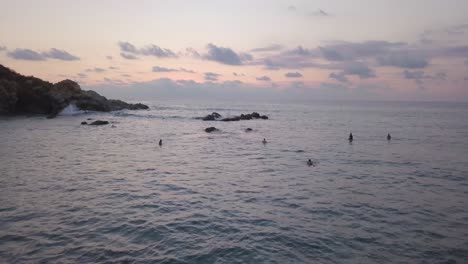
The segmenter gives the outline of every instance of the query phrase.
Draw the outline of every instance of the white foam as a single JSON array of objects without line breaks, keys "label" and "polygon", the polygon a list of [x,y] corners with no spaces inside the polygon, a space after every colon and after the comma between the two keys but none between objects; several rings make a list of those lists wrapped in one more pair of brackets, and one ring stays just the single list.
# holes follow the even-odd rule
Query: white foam
[{"label": "white foam", "polygon": [[79,109],[75,104],[71,103],[60,112],[59,115],[69,116],[73,115],[77,115],[85,113],[85,111]]}]

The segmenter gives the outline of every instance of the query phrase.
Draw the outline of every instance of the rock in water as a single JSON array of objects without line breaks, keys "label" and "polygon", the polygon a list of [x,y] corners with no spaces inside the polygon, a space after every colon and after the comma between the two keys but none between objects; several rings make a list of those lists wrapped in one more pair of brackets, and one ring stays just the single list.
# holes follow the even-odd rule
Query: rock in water
[{"label": "rock in water", "polygon": [[242,114],[239,116],[235,116],[223,118],[222,117],[219,113],[213,112],[214,113],[208,115],[204,117],[199,117],[195,119],[201,119],[204,121],[222,121],[226,122],[235,121],[245,120],[260,119],[267,119],[269,118],[265,115],[260,115],[259,113],[255,112],[254,112],[250,114]]},{"label": "rock in water", "polygon": [[215,112],[213,112],[213,113],[206,116],[202,118],[200,118],[204,121],[215,121],[215,120],[220,118],[222,116],[219,113]]},{"label": "rock in water", "polygon": [[215,131],[219,131],[220,130],[214,127],[209,127],[205,129],[205,132],[210,133]]},{"label": "rock in water", "polygon": [[70,104],[76,105],[80,110],[89,111],[113,111],[125,109],[133,110],[142,109],[148,109],[148,106],[141,104],[131,104],[118,100],[110,100],[93,91],[87,91],[81,90],[80,86],[75,82],[70,80],[66,80],[53,84],[34,77],[28,77],[17,73],[0,64],[0,115],[31,114],[37,114],[46,115],[50,118],[54,117]]},{"label": "rock in water", "polygon": [[87,125],[89,124],[85,121],[81,122],[81,125]]},{"label": "rock in water", "polygon": [[95,126],[100,125],[106,125],[110,123],[107,121],[99,120],[97,120],[93,122],[88,125],[97,125]]}]

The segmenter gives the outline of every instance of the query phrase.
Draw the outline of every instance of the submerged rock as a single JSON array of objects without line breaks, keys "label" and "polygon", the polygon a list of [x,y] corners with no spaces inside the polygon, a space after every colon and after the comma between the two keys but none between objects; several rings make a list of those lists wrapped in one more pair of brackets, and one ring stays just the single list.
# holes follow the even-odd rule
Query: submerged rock
[{"label": "submerged rock", "polygon": [[89,124],[85,121],[81,122],[81,125],[87,125]]},{"label": "submerged rock", "polygon": [[107,121],[99,120],[97,120],[93,122],[88,125],[97,125],[95,126],[100,125],[106,125],[110,123]]},{"label": "submerged rock", "polygon": [[254,130],[251,128],[247,128],[246,127],[245,132],[250,132]]},{"label": "submerged rock", "polygon": [[54,84],[31,76],[27,77],[17,73],[6,67],[0,65],[0,115],[33,114],[47,115],[48,118],[53,118],[69,105],[74,105],[81,110],[86,111],[103,111],[105,112],[126,109],[132,110],[143,109],[148,109],[148,106],[141,104],[131,104],[118,100],[110,100],[93,91],[83,91],[78,84],[71,80],[65,80]]},{"label": "submerged rock", "polygon": [[220,130],[214,127],[209,127],[205,129],[205,132],[210,133],[215,131],[219,131]]}]

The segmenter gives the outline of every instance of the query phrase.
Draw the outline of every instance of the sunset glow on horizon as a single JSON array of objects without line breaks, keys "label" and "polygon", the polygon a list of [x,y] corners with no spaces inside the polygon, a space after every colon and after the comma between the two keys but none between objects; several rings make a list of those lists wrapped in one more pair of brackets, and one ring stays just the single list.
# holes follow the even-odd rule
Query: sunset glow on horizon
[{"label": "sunset glow on horizon", "polygon": [[468,15],[465,1],[373,1],[369,0],[355,1],[218,1],[61,1],[57,0],[35,1],[16,1],[2,1],[0,20],[0,63],[23,74],[36,76],[54,82],[67,78],[77,81],[83,88],[110,91],[124,87],[145,86],[155,87],[154,96],[158,98],[158,87],[166,82],[189,89],[194,85],[224,88],[284,90],[300,88],[305,91],[321,91],[317,97],[344,99],[397,100],[468,101]]}]

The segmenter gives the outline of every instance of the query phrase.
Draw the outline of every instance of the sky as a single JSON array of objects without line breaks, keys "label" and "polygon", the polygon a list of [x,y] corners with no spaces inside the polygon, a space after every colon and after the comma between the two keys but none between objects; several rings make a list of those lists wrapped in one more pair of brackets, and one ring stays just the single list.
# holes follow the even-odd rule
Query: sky
[{"label": "sky", "polygon": [[35,76],[55,83],[66,78],[77,81],[83,89],[93,89],[112,97],[133,98],[201,98],[246,99],[251,98],[280,99],[400,100],[413,101],[468,101],[468,4],[467,0],[354,0],[307,0],[301,1],[241,0],[233,1],[125,0],[73,1],[66,0],[16,1],[0,0],[0,63],[22,74]]}]

